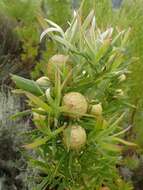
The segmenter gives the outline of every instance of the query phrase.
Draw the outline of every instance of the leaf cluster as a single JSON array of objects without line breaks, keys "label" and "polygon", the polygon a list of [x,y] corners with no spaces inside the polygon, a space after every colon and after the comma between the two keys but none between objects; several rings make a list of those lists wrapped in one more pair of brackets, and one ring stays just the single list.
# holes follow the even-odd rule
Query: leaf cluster
[{"label": "leaf cluster", "polygon": [[[121,158],[122,145],[136,146],[134,143],[128,142],[121,138],[128,129],[123,129],[120,124],[125,112],[131,105],[127,103],[127,99],[126,95],[120,94],[119,87],[121,85],[118,78],[121,74],[128,74],[128,66],[133,60],[129,58],[127,49],[128,43],[129,29],[122,31],[118,29],[108,28],[104,31],[97,27],[94,11],[91,11],[87,17],[83,20],[78,11],[75,16],[66,31],[65,31],[58,25],[50,20],[46,20],[49,26],[41,35],[41,39],[48,33],[51,39],[57,43],[60,52],[70,56],[72,67],[71,71],[62,79],[63,74],[59,69],[55,74],[55,80],[50,83],[46,89],[50,88],[50,93],[47,98],[45,91],[41,86],[34,81],[25,79],[14,75],[12,77],[16,84],[21,90],[15,90],[16,93],[24,93],[28,99],[28,103],[31,108],[31,113],[35,112],[46,117],[43,119],[33,119],[37,128],[31,132],[31,143],[23,146],[28,149],[34,149],[38,158],[31,158],[30,163],[39,170],[38,183],[35,190],[47,189],[47,187],[52,188],[56,188],[60,190],[67,189],[90,189],[88,190],[100,189],[102,185],[107,186],[113,190],[124,186],[124,189],[131,189],[129,185],[123,182],[120,186],[117,179],[120,178],[117,168],[117,164],[120,164]],[[65,116],[67,112],[62,105],[62,98],[66,92],[80,92],[86,97],[89,107],[88,112],[79,119],[71,119]],[[64,145],[62,131],[70,124],[79,124],[86,130],[87,136],[87,144],[80,151],[68,150]],[[90,114],[90,106],[100,102],[103,104],[103,115],[99,117]],[[70,84],[66,83],[70,75],[72,79]],[[20,116],[24,115],[30,112],[23,112]],[[126,88],[122,85],[122,91]]]}]

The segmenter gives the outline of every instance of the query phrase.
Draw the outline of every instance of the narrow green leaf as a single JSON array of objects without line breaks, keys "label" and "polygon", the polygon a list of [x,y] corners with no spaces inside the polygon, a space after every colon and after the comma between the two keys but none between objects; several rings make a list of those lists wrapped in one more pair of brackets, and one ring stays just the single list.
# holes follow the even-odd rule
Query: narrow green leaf
[{"label": "narrow green leaf", "polygon": [[139,146],[137,144],[130,142],[127,141],[117,137],[116,137],[111,138],[115,141],[117,141],[128,146]]},{"label": "narrow green leaf", "polygon": [[61,31],[59,31],[59,29],[51,27],[49,28],[48,28],[42,32],[42,34],[40,36],[40,42],[44,37],[44,36],[50,32],[57,32],[61,33]]},{"label": "narrow green leaf", "polygon": [[124,55],[122,53],[118,52],[117,53],[116,58],[112,64],[111,67],[112,72],[113,71],[117,69],[118,67],[119,69],[119,66],[123,63],[124,59]]},{"label": "narrow green leaf", "polygon": [[84,35],[84,39],[89,49],[93,56],[94,58],[96,54],[96,52],[89,41],[88,40],[84,34],[83,37]]},{"label": "narrow green leaf", "polygon": [[130,130],[132,126],[129,126],[129,127],[123,130],[118,133],[114,134],[113,137],[119,136],[125,133]]},{"label": "narrow green leaf", "polygon": [[46,22],[49,22],[47,23],[54,27],[60,32],[63,37],[64,37],[64,32],[62,28],[57,24],[48,19],[45,19]]},{"label": "narrow green leaf", "polygon": [[116,152],[120,152],[121,151],[121,147],[120,147],[117,145],[109,143],[103,143],[101,144],[102,148],[104,148],[106,150]]},{"label": "narrow green leaf", "polygon": [[46,143],[49,139],[49,137],[44,137],[46,138],[39,138],[34,141],[34,142],[29,144],[23,145],[24,148],[29,149],[33,149],[37,147]]},{"label": "narrow green leaf", "polygon": [[55,100],[57,108],[60,106],[61,96],[61,79],[60,72],[58,69],[57,72],[55,74],[55,80],[56,78],[55,83],[55,96],[56,94]]},{"label": "narrow green leaf", "polygon": [[50,169],[50,164],[49,166],[46,162],[34,159],[31,159],[30,161],[30,165],[34,167],[37,167],[45,173],[48,173]]},{"label": "narrow green leaf", "polygon": [[69,34],[68,38],[69,36],[69,41],[70,43],[74,41],[74,40],[77,36],[78,27],[78,23],[77,20],[76,20],[72,28],[70,28],[72,29],[68,31],[68,36]]},{"label": "narrow green leaf", "polygon": [[112,45],[114,45],[120,38],[125,32],[124,30],[120,32],[119,32],[112,41]]},{"label": "narrow green leaf", "polygon": [[117,125],[118,123],[119,125],[119,123],[123,118],[125,115],[125,113],[123,113],[111,126],[111,128]]},{"label": "narrow green leaf", "polygon": [[35,81],[27,79],[24,78],[16,75],[10,75],[13,77],[11,77],[12,79],[15,83],[17,87],[21,89],[36,95],[39,96],[43,94],[43,93],[39,86]]},{"label": "narrow green leaf", "polygon": [[65,39],[60,37],[61,36],[55,35],[54,34],[53,39],[59,43],[60,43],[69,49],[73,50],[74,49],[70,42]]},{"label": "narrow green leaf", "polygon": [[46,190],[47,186],[49,182],[49,181],[48,177],[44,177],[41,183],[37,185],[36,189],[34,186],[34,190]]},{"label": "narrow green leaf", "polygon": [[25,111],[19,112],[15,114],[10,117],[12,119],[16,119],[20,117],[23,117],[30,114],[31,112],[31,110],[27,110]]},{"label": "narrow green leaf", "polygon": [[25,94],[25,91],[20,89],[17,89],[10,91],[15,94]]},{"label": "narrow green leaf", "polygon": [[51,112],[51,107],[50,109],[49,105],[44,102],[38,97],[28,92],[25,92],[26,95],[33,103],[41,108],[43,108],[45,111],[50,112]]},{"label": "narrow green leaf", "polygon": [[127,43],[128,42],[131,31],[131,28],[129,28],[125,33],[123,39],[121,43],[121,46],[124,47]]},{"label": "narrow green leaf", "polygon": [[83,25],[82,26],[82,30],[85,31],[90,25],[91,24],[94,17],[94,10],[91,10],[89,14],[84,21]]},{"label": "narrow green leaf", "polygon": [[63,126],[59,128],[54,131],[50,134],[49,135],[49,136],[42,138],[37,138],[34,142],[29,144],[23,145],[24,148],[29,149],[33,149],[38,147],[44,144],[48,141],[53,138],[57,135],[63,131],[64,127],[65,126]]},{"label": "narrow green leaf", "polygon": [[96,55],[96,63],[104,56],[107,51],[111,46],[111,43],[110,39],[106,39],[101,46],[98,51]]}]

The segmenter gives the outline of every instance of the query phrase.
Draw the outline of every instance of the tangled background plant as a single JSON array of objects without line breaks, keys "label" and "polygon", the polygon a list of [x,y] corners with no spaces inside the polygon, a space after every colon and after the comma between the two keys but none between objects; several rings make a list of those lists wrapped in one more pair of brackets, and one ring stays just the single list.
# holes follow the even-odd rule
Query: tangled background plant
[{"label": "tangled background plant", "polygon": [[124,30],[110,27],[105,30],[98,28],[94,14],[92,10],[84,20],[81,14],[82,5],[81,8],[75,15],[67,30],[65,31],[55,23],[49,20],[46,20],[49,26],[41,35],[41,40],[47,34],[56,44],[58,51],[57,58],[53,57],[49,60],[44,78],[34,81],[13,75],[12,78],[20,90],[15,90],[15,93],[24,93],[28,98],[28,105],[32,108],[16,115],[22,116],[30,113],[33,114],[33,118],[36,128],[31,131],[31,143],[23,146],[28,149],[34,149],[35,156],[30,159],[29,163],[39,171],[39,175],[36,176],[37,185],[33,189],[45,189],[49,188],[62,189],[76,189],[100,189],[107,187],[112,190],[123,189],[128,190],[132,189],[132,185],[125,182],[121,179],[117,168],[120,164],[122,160],[121,152],[125,149],[123,145],[136,146],[134,143],[128,142],[122,139],[124,134],[130,127],[123,125],[122,120],[132,106],[128,103],[127,88],[124,83],[129,72],[128,67],[135,59],[130,57],[128,53],[128,40],[130,29]]}]

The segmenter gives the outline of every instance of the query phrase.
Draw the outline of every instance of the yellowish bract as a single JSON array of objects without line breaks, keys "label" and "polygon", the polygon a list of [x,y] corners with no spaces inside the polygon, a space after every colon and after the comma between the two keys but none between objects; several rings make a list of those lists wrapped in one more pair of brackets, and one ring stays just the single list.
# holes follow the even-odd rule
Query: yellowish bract
[{"label": "yellowish bract", "polygon": [[65,94],[63,98],[62,104],[64,107],[66,111],[66,115],[70,117],[77,118],[83,117],[81,116],[87,112],[88,105],[87,102],[85,98],[81,93],[75,92],[71,92],[66,94]]},{"label": "yellowish bract", "polygon": [[68,149],[77,150],[81,149],[85,144],[86,142],[87,136],[86,138],[86,133],[85,129],[78,125],[73,125],[69,126],[64,130],[63,135],[63,141],[65,145]]},{"label": "yellowish bract", "polygon": [[60,54],[56,54],[58,55],[53,55],[55,56],[51,57],[48,63],[47,69],[47,73],[50,80],[53,82],[55,81],[55,76],[57,73],[58,72],[59,72],[61,77],[64,77],[62,76],[66,77],[71,70],[72,68],[69,62],[69,56],[64,55]]},{"label": "yellowish bract", "polygon": [[50,83],[49,78],[45,76],[41,77],[40,78],[36,80],[36,83],[40,85],[42,87],[48,87]]},{"label": "yellowish bract", "polygon": [[101,103],[93,105],[92,105],[91,109],[91,113],[92,115],[101,116],[102,115],[102,111],[103,111]]}]

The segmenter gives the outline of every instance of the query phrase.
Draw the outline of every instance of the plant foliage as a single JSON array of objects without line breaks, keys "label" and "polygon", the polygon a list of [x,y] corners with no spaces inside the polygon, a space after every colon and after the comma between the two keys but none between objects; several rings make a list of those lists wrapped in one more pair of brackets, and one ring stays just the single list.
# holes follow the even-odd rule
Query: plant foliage
[{"label": "plant foliage", "polygon": [[[75,12],[75,16],[65,31],[58,25],[50,20],[46,19],[49,27],[41,34],[41,41],[46,34],[55,42],[58,48],[58,52],[69,56],[72,67],[68,73],[64,73],[65,69],[61,70],[57,67],[55,71],[55,80],[50,82],[48,89],[50,89],[48,96],[42,87],[38,83],[38,87],[32,80],[31,82],[23,78],[12,76],[12,78],[21,90],[15,90],[15,93],[22,93],[26,95],[28,99],[28,103],[31,108],[31,113],[33,113],[33,120],[37,128],[31,132],[31,142],[23,146],[28,149],[34,149],[36,155],[30,159],[30,164],[38,170],[37,183],[34,188],[36,190],[43,190],[49,188],[54,188],[59,190],[68,189],[75,190],[79,189],[83,190],[87,189],[92,190],[96,189],[99,190],[102,186],[106,186],[113,190],[131,190],[133,186],[122,181],[117,168],[121,161],[121,153],[124,145],[131,146],[137,146],[133,143],[125,141],[122,137],[129,128],[123,128],[121,121],[132,105],[129,104],[125,86],[118,78],[123,74],[128,75],[128,67],[134,60],[129,56],[128,49],[128,40],[130,32],[130,28],[123,30],[117,28],[109,27],[106,29],[99,28],[96,21],[93,9],[84,20],[81,14],[82,4],[80,10]],[[80,125],[86,131],[87,139],[85,146],[78,150],[72,150],[64,145],[63,138],[63,131],[71,125]],[[85,97],[88,104],[88,111],[84,114],[71,112],[64,107],[62,101],[65,94],[71,92],[76,92],[80,93]],[[92,106],[102,102],[103,112],[100,116],[91,114],[90,110]],[[69,117],[69,114],[81,114],[80,117]],[[44,117],[34,117],[34,112]],[[69,143],[70,139],[71,131],[69,131]],[[69,77],[71,80],[68,84]]]}]

